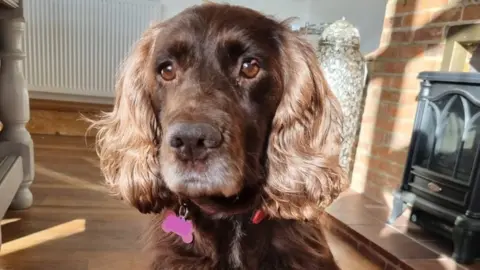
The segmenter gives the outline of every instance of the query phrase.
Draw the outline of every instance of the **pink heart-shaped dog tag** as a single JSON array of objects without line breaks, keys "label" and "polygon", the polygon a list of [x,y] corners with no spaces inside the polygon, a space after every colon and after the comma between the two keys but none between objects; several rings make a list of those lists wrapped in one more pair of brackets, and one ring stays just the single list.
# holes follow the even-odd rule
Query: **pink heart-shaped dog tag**
[{"label": "pink heart-shaped dog tag", "polygon": [[184,242],[187,243],[191,243],[193,240],[193,226],[191,221],[177,216],[174,212],[170,211],[166,213],[166,217],[162,223],[162,228],[166,233],[172,232],[181,237]]}]

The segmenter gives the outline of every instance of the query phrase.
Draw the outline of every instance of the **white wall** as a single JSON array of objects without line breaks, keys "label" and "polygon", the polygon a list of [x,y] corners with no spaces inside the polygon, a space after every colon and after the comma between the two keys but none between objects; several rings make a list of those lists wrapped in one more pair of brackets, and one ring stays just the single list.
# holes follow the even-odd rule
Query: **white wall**
[{"label": "white wall", "polygon": [[[291,17],[299,17],[294,23],[299,26],[304,26],[306,22],[317,24],[324,22],[331,22],[340,19],[344,17],[358,27],[361,35],[361,52],[366,53],[371,52],[378,47],[382,30],[385,10],[387,1],[371,0],[217,0],[212,0],[215,2],[222,2],[240,5],[252,8],[281,19],[285,19]],[[169,18],[189,6],[202,3],[202,0],[179,0],[175,1],[167,0],[163,0],[164,18]]]},{"label": "white wall", "polygon": [[[309,10],[311,0],[213,0],[213,2],[220,3],[226,3],[245,6],[261,11],[269,15],[273,15],[281,19],[295,16],[300,18],[299,23],[304,24],[308,18],[308,8]],[[175,1],[167,0],[163,0],[164,16],[165,19],[173,16],[185,8],[192,5],[201,4],[203,0],[179,0]]]},{"label": "white wall", "polygon": [[311,0],[311,6],[308,20],[312,23],[328,22],[340,19],[344,16],[346,20],[350,21],[352,23],[359,29],[361,38],[361,48],[362,53],[368,53],[378,48],[384,20],[386,5],[387,1],[377,0]]}]

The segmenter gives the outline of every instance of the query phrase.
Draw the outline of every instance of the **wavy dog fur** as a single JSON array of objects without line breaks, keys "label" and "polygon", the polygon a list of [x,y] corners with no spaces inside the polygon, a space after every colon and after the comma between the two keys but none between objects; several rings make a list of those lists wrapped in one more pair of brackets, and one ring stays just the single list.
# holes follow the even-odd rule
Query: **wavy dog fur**
[{"label": "wavy dog fur", "polygon": [[[151,269],[338,269],[323,235],[320,218],[324,209],[342,192],[346,185],[346,177],[339,164],[342,115],[338,102],[329,88],[318,64],[315,53],[310,44],[290,30],[286,23],[278,22],[250,9],[222,4],[207,4],[187,9],[171,19],[151,26],[145,31],[121,67],[116,85],[116,97],[113,111],[102,114],[91,126],[97,129],[97,149],[103,174],[113,194],[145,213],[153,213],[151,225],[145,235],[146,246],[151,255]],[[166,168],[178,168],[168,173],[174,176],[182,168],[165,143],[165,132],[177,117],[194,122],[208,120],[223,132],[224,142],[216,161],[223,166],[218,177],[228,178],[219,180],[229,192],[250,187],[254,194],[246,200],[247,211],[228,215],[228,205],[223,205],[224,215],[213,215],[202,210],[201,204],[189,202],[190,218],[194,224],[194,243],[184,244],[176,235],[163,232],[160,228],[166,210],[176,210],[180,200],[189,201],[189,195],[173,191],[169,179],[165,177]],[[238,63],[230,57],[238,51],[238,44],[246,44],[242,51],[254,50],[265,61],[258,79],[232,79],[231,71]],[[173,54],[189,64],[179,67],[176,81],[167,83],[159,79],[158,66],[160,55],[172,48],[180,49]],[[259,224],[251,224],[249,220],[254,209],[262,209],[268,217]],[[227,57],[218,56],[223,48],[233,42]],[[176,37],[181,41],[174,46],[169,42]]]}]

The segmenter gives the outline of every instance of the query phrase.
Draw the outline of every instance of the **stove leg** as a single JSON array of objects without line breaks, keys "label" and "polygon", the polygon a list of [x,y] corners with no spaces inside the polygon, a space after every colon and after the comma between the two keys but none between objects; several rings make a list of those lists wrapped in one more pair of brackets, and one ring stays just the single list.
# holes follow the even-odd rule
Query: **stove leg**
[{"label": "stove leg", "polygon": [[474,246],[476,241],[475,241],[478,237],[477,232],[473,231],[471,221],[468,217],[464,216],[459,216],[455,222],[455,226],[453,230],[453,238],[454,250],[452,256],[457,263],[464,264],[472,264],[475,260],[475,254],[476,250]]},{"label": "stove leg", "polygon": [[393,224],[396,220],[406,209],[407,208],[406,205],[402,199],[401,192],[397,191],[395,191],[393,195],[393,204],[392,211],[389,218],[388,219],[387,223],[389,224]]}]

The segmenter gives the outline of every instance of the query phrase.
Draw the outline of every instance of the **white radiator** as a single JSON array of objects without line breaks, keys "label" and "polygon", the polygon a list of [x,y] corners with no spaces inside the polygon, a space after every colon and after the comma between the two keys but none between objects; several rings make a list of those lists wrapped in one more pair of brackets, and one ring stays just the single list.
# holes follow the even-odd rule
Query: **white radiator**
[{"label": "white radiator", "polygon": [[25,50],[27,55],[25,63],[25,74],[31,96],[45,95],[64,96],[59,99],[68,99],[68,96],[78,96],[92,99],[99,98],[110,98],[114,96],[114,88],[115,76],[119,65],[140,35],[151,22],[162,20],[162,5],[160,0],[24,0],[24,10],[26,23],[25,44]]}]

